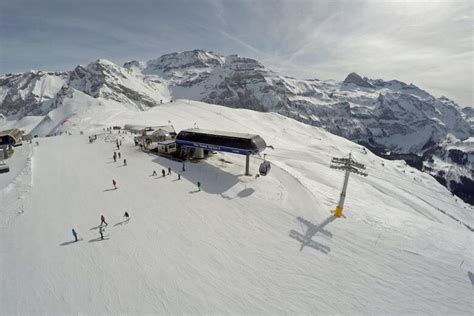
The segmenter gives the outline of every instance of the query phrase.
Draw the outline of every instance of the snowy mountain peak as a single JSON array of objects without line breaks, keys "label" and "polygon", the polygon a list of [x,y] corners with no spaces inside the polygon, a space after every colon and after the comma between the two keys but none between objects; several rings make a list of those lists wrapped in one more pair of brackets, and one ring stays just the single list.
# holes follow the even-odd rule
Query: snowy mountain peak
[{"label": "snowy mountain peak", "polygon": [[188,51],[166,54],[156,59],[146,62],[146,66],[143,72],[147,74],[160,74],[175,71],[177,71],[188,68],[211,68],[216,66],[223,65],[225,60],[223,56],[214,53],[209,51],[199,50],[195,50],[191,51]]},{"label": "snowy mountain peak", "polygon": [[368,80],[367,80],[356,73],[352,72],[347,76],[343,82],[343,83],[348,84],[354,84],[357,86],[368,88],[375,88],[373,85],[368,82]]}]

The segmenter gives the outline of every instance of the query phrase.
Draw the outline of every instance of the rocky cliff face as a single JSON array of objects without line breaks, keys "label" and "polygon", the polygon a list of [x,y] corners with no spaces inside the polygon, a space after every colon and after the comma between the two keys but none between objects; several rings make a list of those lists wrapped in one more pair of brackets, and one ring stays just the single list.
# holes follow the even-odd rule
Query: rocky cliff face
[{"label": "rocky cliff face", "polygon": [[[333,133],[365,145],[381,153],[389,151],[400,154],[417,155],[423,160],[426,152],[432,152],[432,157],[447,157],[444,153],[434,150],[449,137],[462,141],[473,135],[474,117],[472,109],[462,109],[452,101],[444,97],[437,98],[416,86],[398,81],[366,78],[351,72],[343,82],[315,79],[301,80],[281,75],[270,70],[256,60],[235,55],[225,56],[202,50],[168,54],[146,62],[132,61],[125,63],[122,67],[105,60],[98,60],[86,66],[78,66],[72,71],[60,73],[43,72],[39,71],[20,74],[8,74],[0,77],[0,113],[9,119],[32,115],[44,115],[61,104],[65,96],[77,90],[95,98],[104,98],[131,105],[142,111],[174,98],[184,98],[238,108],[245,108],[260,111],[273,111],[305,123],[321,127]],[[473,179],[472,175],[467,174],[468,179]],[[446,183],[452,180],[446,177]]]}]

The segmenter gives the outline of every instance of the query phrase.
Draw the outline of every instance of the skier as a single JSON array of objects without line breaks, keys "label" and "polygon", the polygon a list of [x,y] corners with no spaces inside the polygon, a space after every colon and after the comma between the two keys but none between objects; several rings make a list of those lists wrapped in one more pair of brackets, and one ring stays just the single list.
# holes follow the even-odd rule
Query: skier
[{"label": "skier", "polygon": [[165,175],[165,171],[166,170],[162,169],[162,176],[165,177],[166,173]]},{"label": "skier", "polygon": [[127,166],[127,162],[125,158],[124,161],[124,166]]},{"label": "skier", "polygon": [[116,182],[114,179],[112,181],[114,188],[115,189],[117,189]]},{"label": "skier", "polygon": [[116,162],[117,157],[117,153],[115,151],[113,155],[114,162]]},{"label": "skier", "polygon": [[157,176],[157,174],[156,170],[153,170],[152,176]]},{"label": "skier", "polygon": [[182,166],[182,170],[184,173],[185,169],[185,163],[183,160]]},{"label": "skier", "polygon": [[77,233],[73,227],[72,232],[72,233],[74,237],[76,242],[78,241]]},{"label": "skier", "polygon": [[121,147],[122,145],[122,141],[120,139],[119,144]]},{"label": "skier", "polygon": [[101,225],[99,228],[99,231],[101,238],[102,241],[104,239],[104,235],[103,235],[105,231],[105,227],[104,229]]},{"label": "skier", "polygon": [[178,175],[178,180],[182,179],[181,178],[181,175],[179,173]]},{"label": "skier", "polygon": [[168,167],[168,175],[171,175],[171,169],[172,168]]},{"label": "skier", "polygon": [[121,159],[121,154],[122,153],[118,152],[118,158]]},{"label": "skier", "polygon": [[105,220],[105,218],[102,214],[101,217],[101,222],[100,226],[102,226],[102,224],[105,224],[107,227],[108,224]]},{"label": "skier", "polygon": [[197,182],[198,191],[201,191],[201,183],[199,182]]},{"label": "skier", "polygon": [[127,211],[125,211],[124,216],[125,220],[128,221],[130,219],[129,215]]}]

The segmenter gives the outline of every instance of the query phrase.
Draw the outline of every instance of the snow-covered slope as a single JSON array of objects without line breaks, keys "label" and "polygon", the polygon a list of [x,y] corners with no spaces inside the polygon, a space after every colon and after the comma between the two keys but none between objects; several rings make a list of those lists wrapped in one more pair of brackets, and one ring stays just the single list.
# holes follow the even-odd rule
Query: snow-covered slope
[{"label": "snow-covered slope", "polygon": [[[56,126],[55,132],[67,131],[73,134],[39,139],[39,146],[25,146],[10,160],[17,177],[13,180],[0,177],[0,254],[0,314],[124,313],[197,314],[207,313],[312,314],[471,314],[474,265],[472,228],[474,224],[472,207],[459,200],[430,176],[407,166],[403,161],[387,161],[338,136],[274,113],[263,113],[181,100],[145,111],[137,111],[135,107],[99,98],[102,104],[78,104],[98,101],[86,94],[75,92],[68,112],[53,111],[56,119],[70,122]],[[120,124],[163,125],[170,121],[178,131],[196,125],[202,128],[258,133],[276,149],[266,151],[273,167],[268,177],[243,177],[244,161],[242,156],[219,154],[205,161],[187,164],[185,173],[181,171],[181,164],[138,151],[129,135],[102,134],[103,127]],[[369,177],[351,176],[345,208],[346,218],[334,219],[329,211],[336,206],[343,178],[342,172],[328,168],[332,156],[344,156],[349,152],[368,167]],[[123,140],[121,154],[129,164],[113,163],[114,140],[118,137]],[[105,240],[100,241],[98,230],[101,213],[109,220]],[[164,177],[151,177],[152,171],[172,167],[173,175]],[[83,240],[74,243],[70,232],[74,226]],[[253,156],[250,169],[255,174],[261,159]],[[86,137],[92,133],[99,133],[98,141],[89,145]],[[132,220],[124,222],[122,216],[127,210]],[[202,192],[196,192],[196,181],[202,182]],[[117,180],[119,188],[112,190],[112,178]],[[176,172],[181,172],[182,180],[177,180]]]}]

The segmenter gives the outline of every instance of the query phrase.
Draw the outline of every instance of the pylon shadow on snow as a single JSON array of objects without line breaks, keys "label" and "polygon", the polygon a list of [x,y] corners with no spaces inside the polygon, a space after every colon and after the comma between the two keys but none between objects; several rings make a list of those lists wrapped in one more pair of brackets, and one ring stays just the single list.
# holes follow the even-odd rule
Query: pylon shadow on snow
[{"label": "pylon shadow on snow", "polygon": [[289,236],[301,242],[300,252],[305,246],[307,246],[315,249],[326,254],[330,253],[330,247],[327,246],[313,240],[312,239],[318,232],[330,238],[332,237],[332,233],[323,228],[336,219],[336,216],[328,216],[320,225],[316,225],[305,219],[301,217],[297,217],[298,221],[306,226],[306,230],[305,235],[297,231],[293,230],[290,231]]}]

